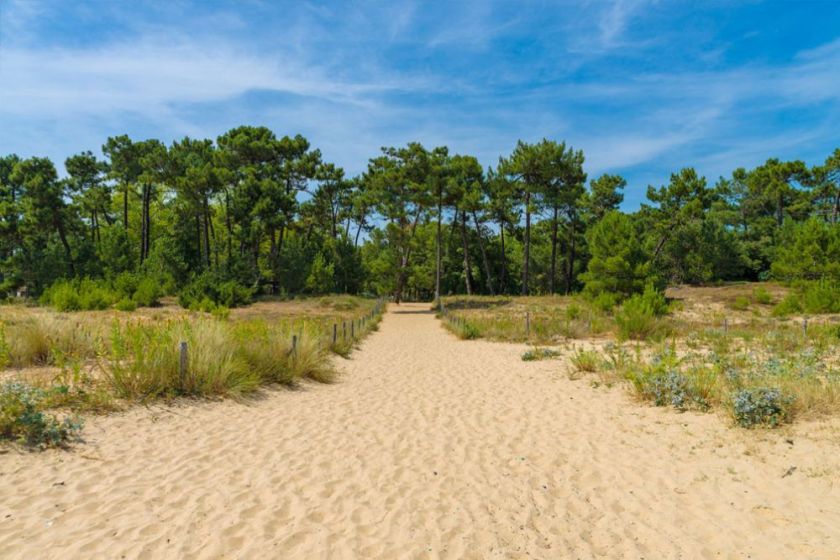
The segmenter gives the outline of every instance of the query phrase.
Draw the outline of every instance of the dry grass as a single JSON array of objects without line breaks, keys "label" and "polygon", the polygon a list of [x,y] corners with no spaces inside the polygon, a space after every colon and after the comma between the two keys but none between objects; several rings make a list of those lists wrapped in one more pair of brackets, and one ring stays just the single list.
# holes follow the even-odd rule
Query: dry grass
[{"label": "dry grass", "polygon": [[685,409],[721,409],[741,425],[773,424],[790,420],[840,414],[840,315],[773,317],[772,306],[783,299],[788,290],[781,285],[744,283],[717,287],[678,287],[667,290],[671,313],[657,320],[656,327],[640,340],[622,343],[621,329],[612,314],[599,312],[578,296],[484,297],[445,297],[445,325],[463,338],[483,337],[503,341],[526,341],[536,344],[561,344],[571,339],[579,341],[586,350],[576,350],[570,359],[570,378],[595,373],[604,385],[627,384],[644,400]]},{"label": "dry grass", "polygon": [[[347,356],[361,339],[377,328],[383,303],[347,295],[288,301],[262,301],[253,308],[238,309],[225,318],[182,309],[169,302],[154,310],[143,309],[130,313],[111,310],[64,313],[20,305],[0,307],[0,379],[18,380],[45,390],[50,396],[43,406],[79,411],[108,412],[135,401],[182,396],[244,396],[267,384],[292,385],[303,379],[326,383],[333,382],[337,373],[330,355],[336,353]],[[180,343],[187,343],[187,368],[181,369]],[[333,325],[339,325],[336,338],[333,342]]]}]

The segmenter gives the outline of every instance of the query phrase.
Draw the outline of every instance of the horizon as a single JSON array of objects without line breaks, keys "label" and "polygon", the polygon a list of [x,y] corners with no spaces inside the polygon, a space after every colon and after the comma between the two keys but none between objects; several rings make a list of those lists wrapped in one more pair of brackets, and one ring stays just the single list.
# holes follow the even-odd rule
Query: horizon
[{"label": "horizon", "polygon": [[62,171],[64,158],[88,149],[99,155],[106,137],[127,134],[135,139],[157,138],[168,144],[185,136],[213,139],[239,124],[266,125],[279,136],[301,134],[329,160],[355,176],[382,147],[417,141],[429,148],[446,144],[452,153],[475,155],[485,168],[511,152],[518,140],[556,139],[585,152],[588,181],[608,171],[627,178],[623,209],[635,209],[644,201],[646,186],[666,184],[671,173],[692,166],[712,184],[738,167],[754,167],[773,157],[819,165],[837,146],[840,107],[840,2],[767,2],[711,3],[699,8],[664,2],[626,1],[549,6],[530,2],[526,11],[498,3],[466,3],[456,6],[372,3],[352,8],[329,4],[207,3],[154,3],[136,7],[97,1],[74,6],[53,2],[0,0],[0,153],[50,157]]}]

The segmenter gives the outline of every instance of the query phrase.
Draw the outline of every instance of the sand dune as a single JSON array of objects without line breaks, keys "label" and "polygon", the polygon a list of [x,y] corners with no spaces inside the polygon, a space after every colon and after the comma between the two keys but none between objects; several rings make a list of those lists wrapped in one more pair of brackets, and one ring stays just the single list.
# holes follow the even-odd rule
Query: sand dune
[{"label": "sand dune", "polygon": [[252,403],[221,402],[133,409],[128,413],[89,420],[85,443],[68,452],[0,454],[0,558],[308,558],[840,558],[840,423],[803,423],[783,431],[743,432],[711,414],[679,414],[634,403],[625,390],[592,388],[587,380],[568,381],[562,361],[521,362],[522,345],[456,341],[421,304],[391,306],[380,328],[348,361],[339,360],[344,374],[336,385],[308,385],[298,391],[274,390]]}]

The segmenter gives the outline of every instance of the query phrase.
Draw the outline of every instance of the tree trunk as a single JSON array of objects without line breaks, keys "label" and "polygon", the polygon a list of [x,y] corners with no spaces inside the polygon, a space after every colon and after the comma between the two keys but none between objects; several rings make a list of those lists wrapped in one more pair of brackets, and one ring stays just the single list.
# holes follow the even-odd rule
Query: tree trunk
[{"label": "tree trunk", "polygon": [[361,217],[358,223],[359,224],[355,235],[354,244],[354,248],[358,246],[358,243],[359,237],[365,223],[365,221],[363,217]]},{"label": "tree trunk", "polygon": [[521,295],[529,295],[529,276],[530,254],[530,236],[531,220],[530,203],[531,193],[526,191],[525,204],[525,218],[526,220],[524,246],[523,265]]},{"label": "tree trunk", "polygon": [[500,229],[501,258],[502,268],[500,278],[500,293],[505,294],[507,291],[507,267],[506,262],[505,239],[505,224],[504,220],[499,221]]},{"label": "tree trunk", "polygon": [[210,240],[209,207],[207,198],[205,197],[203,201],[203,239],[206,268],[211,268],[212,264],[210,250]]},{"label": "tree trunk", "polygon": [[553,209],[553,213],[551,235],[551,259],[550,268],[549,291],[552,295],[556,293],[556,265],[558,222],[558,209],[556,204]]},{"label": "tree trunk", "polygon": [[127,232],[128,228],[128,196],[129,186],[127,182],[124,186],[123,209],[123,218],[124,228]]},{"label": "tree trunk", "polygon": [[408,239],[402,253],[400,265],[397,276],[397,280],[395,292],[395,301],[398,305],[400,303],[407,279],[407,270],[412,250],[411,243],[414,237],[421,213],[421,209],[418,208],[415,214]]},{"label": "tree trunk", "polygon": [[472,295],[472,280],[471,265],[469,251],[469,246],[467,234],[467,219],[466,212],[462,210],[461,221],[461,233],[463,249],[463,258],[465,281],[465,286],[467,295]]},{"label": "tree trunk", "polygon": [[784,205],[783,196],[779,193],[777,201],[777,223],[780,228],[783,224],[784,218]]},{"label": "tree trunk", "polygon": [[73,261],[71,249],[67,239],[63,224],[58,220],[56,224],[56,229],[63,247],[64,249],[71,275],[74,276],[76,275],[75,269],[75,265]]},{"label": "tree trunk", "polygon": [[230,211],[229,195],[226,189],[225,192],[225,218],[227,234],[227,261],[226,265],[229,271],[232,259],[232,243],[233,239],[232,232],[232,225]]},{"label": "tree trunk", "polygon": [[473,210],[473,215],[476,231],[484,268],[488,290],[491,296],[495,295],[492,276],[486,251],[483,240],[483,237],[481,231],[481,227],[477,216],[477,212]]},{"label": "tree trunk", "polygon": [[438,196],[438,207],[436,231],[436,260],[435,283],[435,305],[440,308],[441,269],[441,248],[442,206],[442,189],[439,189]]},{"label": "tree trunk", "polygon": [[569,252],[567,258],[567,268],[565,294],[567,295],[571,293],[572,289],[574,270],[574,264],[576,257],[576,237],[575,218],[570,218],[570,227],[571,229],[569,245]]}]

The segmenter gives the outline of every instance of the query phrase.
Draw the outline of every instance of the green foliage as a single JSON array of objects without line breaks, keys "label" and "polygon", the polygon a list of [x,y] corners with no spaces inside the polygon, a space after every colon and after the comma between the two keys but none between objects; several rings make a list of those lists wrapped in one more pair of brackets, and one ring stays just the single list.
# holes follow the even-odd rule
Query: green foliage
[{"label": "green foliage", "polygon": [[826,281],[797,283],[791,292],[787,294],[783,300],[773,308],[772,315],[777,316],[785,316],[798,313],[816,314],[835,313],[840,313],[840,283],[830,283]]},{"label": "green foliage", "polygon": [[648,259],[643,250],[634,224],[631,218],[625,214],[612,210],[586,234],[591,256],[587,270],[581,277],[585,284],[585,292],[594,298],[603,293],[615,294],[620,300],[642,291],[650,278]]},{"label": "green foliage", "polygon": [[11,381],[0,384],[0,438],[15,440],[26,445],[43,447],[60,446],[78,437],[83,425],[81,419],[68,417],[61,420],[44,412],[43,408],[49,396],[49,392],[20,382]]},{"label": "green foliage", "polygon": [[730,305],[734,310],[743,311],[748,309],[750,304],[750,299],[745,296],[737,296],[734,301]]},{"label": "green foliage", "polygon": [[753,291],[753,300],[757,303],[763,305],[770,305],[773,303],[773,299],[770,293],[762,285]]},{"label": "green foliage", "polygon": [[572,364],[578,372],[594,372],[598,370],[601,364],[601,360],[597,352],[590,350],[576,350],[570,359]]},{"label": "green foliage", "polygon": [[666,313],[668,308],[664,295],[650,284],[641,295],[637,294],[626,300],[615,314],[615,321],[619,328],[619,338],[626,339],[643,340],[662,331],[663,325],[658,318]]},{"label": "green foliage", "polygon": [[179,302],[182,307],[207,311],[211,311],[220,305],[228,308],[241,306],[250,302],[253,296],[253,291],[233,280],[229,280],[212,273],[205,273],[198,276],[182,290],[179,296]]},{"label": "green foliage", "polygon": [[687,372],[681,368],[682,364],[673,347],[668,347],[654,356],[649,364],[642,364],[630,369],[627,375],[639,395],[645,399],[653,401],[656,406],[672,406],[680,411],[692,408],[705,409],[709,408],[714,390],[714,373],[707,368],[695,368]]},{"label": "green foliage", "polygon": [[309,275],[306,281],[306,288],[309,292],[321,294],[333,292],[335,286],[334,282],[335,268],[333,263],[327,263],[323,254],[319,253],[316,256],[311,266]]},{"label": "green foliage", "polygon": [[777,250],[776,257],[771,267],[771,273],[775,278],[786,281],[800,280],[840,282],[840,223],[833,224],[813,218],[799,224],[793,223],[783,231]]},{"label": "green foliage", "polygon": [[562,354],[558,351],[553,349],[537,347],[526,351],[522,354],[521,359],[524,361],[538,361],[557,357]]},{"label": "green foliage", "polygon": [[133,299],[124,298],[115,303],[115,308],[120,311],[127,312],[131,312],[137,310],[137,304]]},{"label": "green foliage", "polygon": [[59,311],[100,310],[110,307],[116,300],[117,296],[104,281],[98,281],[90,279],[70,280],[56,282],[45,291],[41,298],[42,303],[53,306]]},{"label": "green foliage", "polygon": [[773,427],[788,421],[791,415],[790,409],[795,400],[792,396],[784,394],[778,388],[756,387],[758,388],[743,389],[739,390],[732,395],[732,408],[735,419],[740,426],[748,428],[758,425],[767,425]]}]

